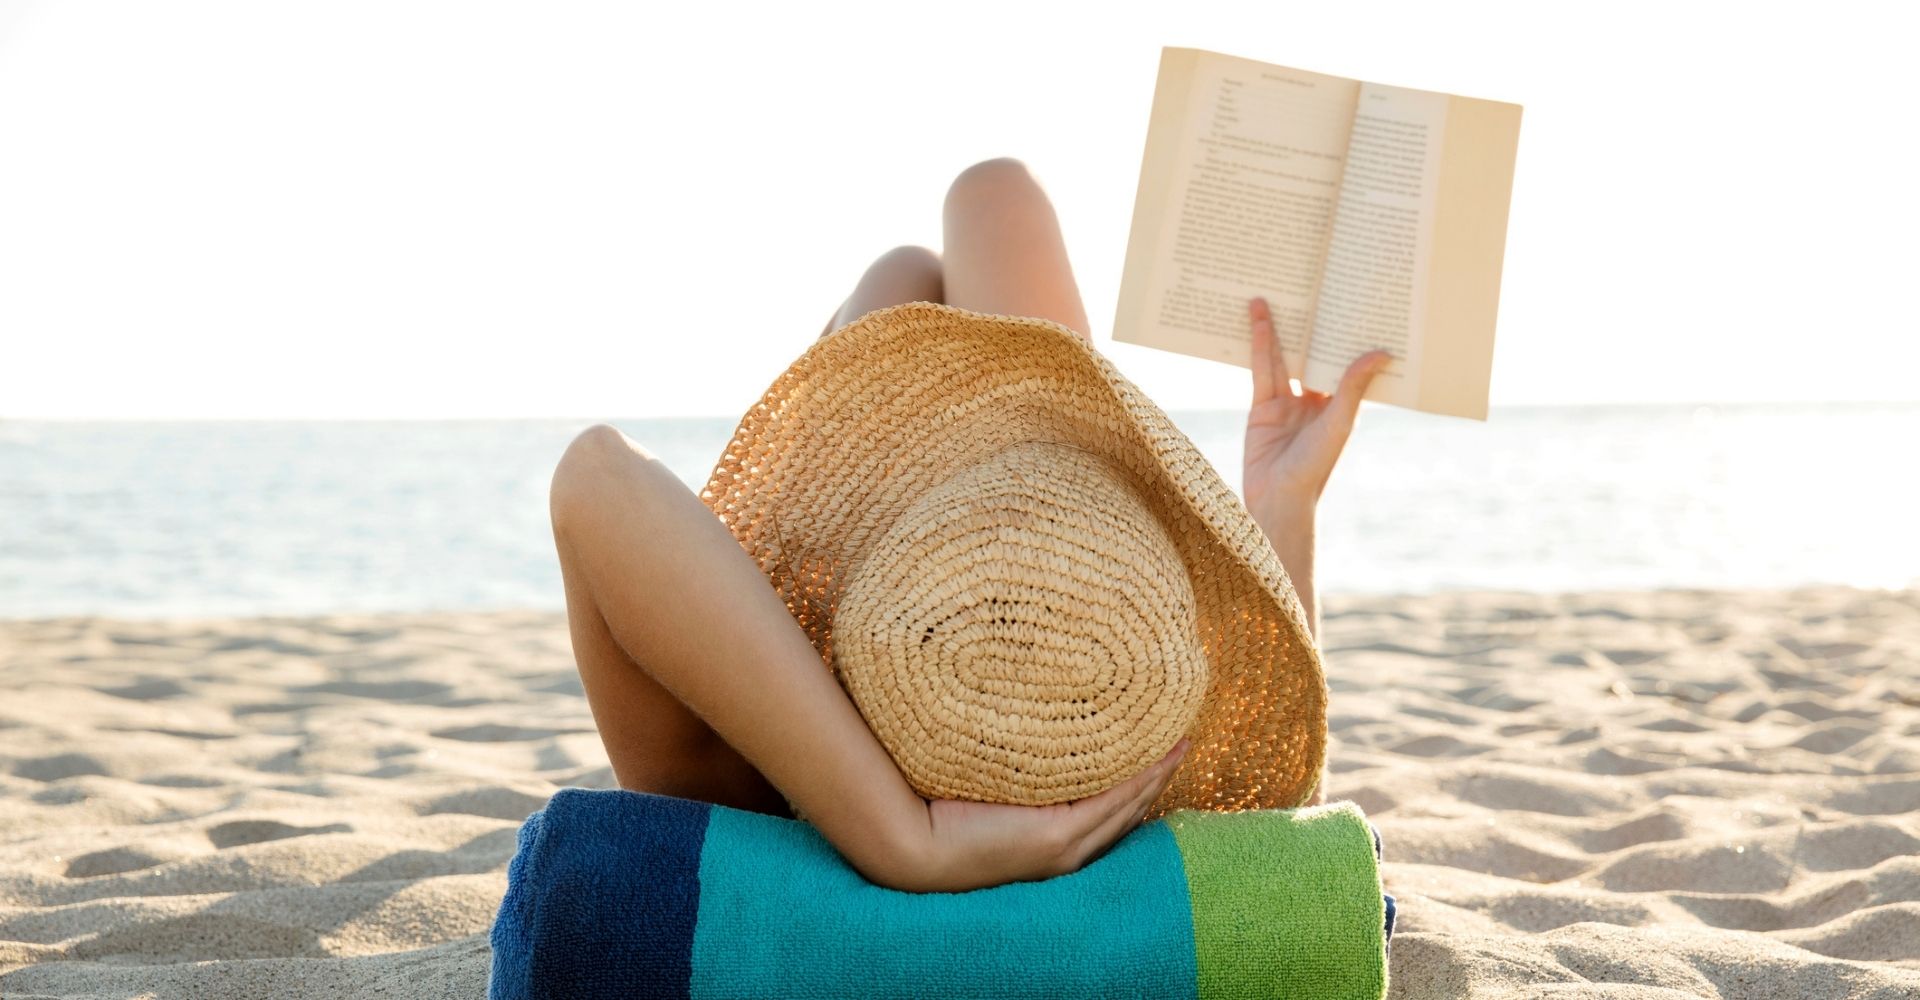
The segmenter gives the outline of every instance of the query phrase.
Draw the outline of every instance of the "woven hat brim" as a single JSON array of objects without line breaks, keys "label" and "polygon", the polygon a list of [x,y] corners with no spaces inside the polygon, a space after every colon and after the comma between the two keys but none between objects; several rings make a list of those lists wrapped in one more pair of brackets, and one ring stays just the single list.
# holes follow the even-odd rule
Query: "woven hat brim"
[{"label": "woven hat brim", "polygon": [[871,311],[816,341],[782,373],[743,418],[700,495],[759,566],[831,670],[833,614],[846,580],[863,555],[919,497],[947,476],[1010,444],[1033,440],[1068,444],[1104,456],[1129,475],[1149,507],[1167,526],[1193,581],[1199,633],[1210,676],[1188,753],[1148,818],[1183,808],[1218,810],[1296,807],[1312,795],[1325,759],[1327,690],[1321,662],[1297,594],[1269,541],[1233,491],[1166,414],[1073,330],[1042,318],[981,313],[939,303],[913,302]]}]

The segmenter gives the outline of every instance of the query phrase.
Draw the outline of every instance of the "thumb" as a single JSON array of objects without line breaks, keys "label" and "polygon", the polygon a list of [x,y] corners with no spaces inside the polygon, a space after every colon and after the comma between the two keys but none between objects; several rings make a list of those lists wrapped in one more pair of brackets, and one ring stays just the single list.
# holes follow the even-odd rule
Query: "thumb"
[{"label": "thumb", "polygon": [[1359,356],[1349,365],[1329,402],[1328,414],[1339,437],[1344,438],[1354,424],[1360,404],[1374,377],[1394,360],[1392,354],[1382,349]]}]

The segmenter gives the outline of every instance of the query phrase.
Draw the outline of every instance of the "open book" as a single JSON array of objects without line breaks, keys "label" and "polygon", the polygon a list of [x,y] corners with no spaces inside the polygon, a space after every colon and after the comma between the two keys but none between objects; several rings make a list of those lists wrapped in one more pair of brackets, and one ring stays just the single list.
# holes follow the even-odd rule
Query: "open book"
[{"label": "open book", "polygon": [[1330,393],[1353,358],[1384,347],[1395,359],[1373,379],[1365,398],[1435,413],[1485,419],[1498,295],[1521,107],[1324,75],[1196,49],[1168,47],[1162,53],[1115,319],[1113,339],[1251,367],[1249,300],[1258,294],[1268,300],[1289,373],[1307,388]]}]

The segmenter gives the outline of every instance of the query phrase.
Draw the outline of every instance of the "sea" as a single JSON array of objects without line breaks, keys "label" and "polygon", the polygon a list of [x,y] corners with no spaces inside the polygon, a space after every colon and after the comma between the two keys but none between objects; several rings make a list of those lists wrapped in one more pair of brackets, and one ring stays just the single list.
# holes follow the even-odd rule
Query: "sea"
[{"label": "sea", "polygon": [[[1656,588],[1767,588],[1825,584],[1896,588],[1920,586],[1920,403],[1495,407],[1485,423],[1375,406],[1363,412],[1319,504],[1315,579],[1320,595],[1506,590],[1545,592]],[[421,422],[0,422],[0,618],[91,616],[154,618],[436,610],[559,609],[564,605],[546,507],[551,470],[584,419]],[[734,418],[609,419],[698,490],[735,426]],[[1169,414],[1237,491],[1245,410],[1174,411]]]}]

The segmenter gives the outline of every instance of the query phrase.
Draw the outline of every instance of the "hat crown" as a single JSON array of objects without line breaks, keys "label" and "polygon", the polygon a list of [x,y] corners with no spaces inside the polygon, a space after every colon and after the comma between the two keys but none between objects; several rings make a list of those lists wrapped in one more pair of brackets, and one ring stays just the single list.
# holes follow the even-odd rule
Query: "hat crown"
[{"label": "hat crown", "polygon": [[839,680],[916,791],[925,797],[1040,804],[1076,799],[1111,787],[1160,758],[1194,722],[1208,690],[1208,662],[1198,634],[1194,588],[1174,540],[1125,472],[1105,458],[1066,444],[1031,441],[1006,448],[960,470],[915,499],[851,571],[833,614],[833,662]]}]

